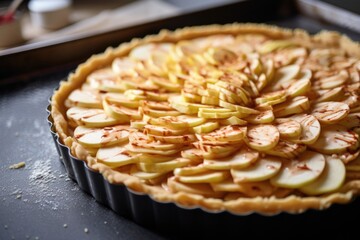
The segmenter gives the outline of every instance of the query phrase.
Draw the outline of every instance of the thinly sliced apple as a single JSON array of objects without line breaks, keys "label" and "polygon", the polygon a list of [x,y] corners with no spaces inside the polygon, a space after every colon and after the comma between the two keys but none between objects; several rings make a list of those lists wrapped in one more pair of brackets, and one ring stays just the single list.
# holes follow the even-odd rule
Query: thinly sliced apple
[{"label": "thinly sliced apple", "polygon": [[124,147],[118,146],[113,146],[115,147],[100,148],[97,152],[96,157],[98,162],[103,163],[111,167],[111,168],[115,168],[131,164],[135,164],[138,160],[137,156],[131,156]]},{"label": "thinly sliced apple", "polygon": [[176,130],[168,128],[162,126],[146,125],[144,127],[144,132],[145,134],[149,134],[161,136],[178,136],[184,134],[187,129],[180,129]]},{"label": "thinly sliced apple", "polygon": [[290,117],[292,119],[300,123],[300,124],[302,128],[301,134],[298,138],[291,140],[298,143],[302,143],[307,145],[312,144],[317,141],[321,131],[321,127],[319,122],[316,118],[311,115],[303,114],[299,114],[301,115],[294,115]]},{"label": "thinly sliced apple", "polygon": [[220,124],[223,125],[227,126],[228,125],[246,125],[247,123],[246,121],[239,118],[235,116],[232,116],[232,117],[225,119],[219,121]]},{"label": "thinly sliced apple", "polygon": [[250,149],[246,148],[243,148],[235,154],[226,158],[218,159],[205,159],[203,164],[205,168],[209,169],[218,170],[228,170],[233,168],[238,169],[244,168],[249,166],[249,165],[254,163],[259,157],[259,153]]},{"label": "thinly sliced apple", "polygon": [[215,171],[209,170],[206,172],[198,173],[193,175],[183,176],[176,176],[176,179],[181,182],[186,183],[208,183],[221,182],[230,176],[230,173],[227,171]]},{"label": "thinly sliced apple", "polygon": [[279,132],[281,137],[298,137],[301,133],[302,129],[300,123],[294,120],[287,118],[277,118],[274,123],[274,124],[277,128]]},{"label": "thinly sliced apple", "polygon": [[87,81],[90,85],[92,88],[108,92],[122,92],[126,90],[126,89],[119,84],[118,83],[119,79],[117,75],[109,68],[104,68],[106,69],[101,69],[97,70],[92,73],[87,77]]},{"label": "thinly sliced apple", "polygon": [[218,198],[223,196],[224,194],[221,192],[216,192],[211,188],[209,184],[205,183],[184,183],[177,180],[176,181],[176,177],[170,177],[167,182],[167,186],[170,192],[175,192],[173,193],[180,192],[184,192],[188,193],[195,194],[209,198]]},{"label": "thinly sliced apple", "polygon": [[100,128],[90,128],[79,126],[75,129],[74,134],[75,139],[85,147],[96,148],[104,147],[113,145],[127,140],[129,135],[128,126],[118,125],[119,126]]},{"label": "thinly sliced apple", "polygon": [[[235,116],[239,118],[246,116],[247,115],[241,114],[241,113],[237,111],[233,111],[213,112],[205,111],[209,109],[207,108],[201,108],[200,110],[199,108],[198,117],[199,117],[207,119],[224,119],[229,118],[233,116]],[[225,109],[223,110],[227,110],[229,109]]]},{"label": "thinly sliced apple", "polygon": [[193,127],[193,131],[198,134],[207,133],[211,132],[218,128],[219,127],[219,123],[217,122],[206,122],[206,123],[199,125],[195,127]]},{"label": "thinly sliced apple", "polygon": [[325,168],[319,177],[314,181],[300,188],[299,190],[309,195],[316,195],[328,193],[333,192],[340,188],[343,184],[345,180],[346,173],[345,164],[339,159],[328,156],[324,159],[326,159],[326,164]]},{"label": "thinly sliced apple", "polygon": [[162,176],[167,173],[160,173],[158,172],[154,173],[150,173],[144,172],[138,169],[139,168],[135,165],[133,165],[130,170],[130,175],[137,177],[140,179],[145,180],[152,180],[158,178]]},{"label": "thinly sliced apple", "polygon": [[298,75],[300,71],[300,66],[298,65],[289,65],[278,69],[275,73],[274,78],[271,85],[264,89],[265,92],[271,92],[283,89],[286,89],[291,85],[293,81]]},{"label": "thinly sliced apple", "polygon": [[151,141],[151,139],[146,135],[140,132],[131,132],[129,136],[129,142],[133,145],[139,147],[148,149],[161,150],[173,150],[177,149],[182,146],[176,144],[166,143],[162,143],[158,141]]},{"label": "thinly sliced apple", "polygon": [[150,163],[158,163],[163,162],[170,161],[177,158],[178,157],[177,155],[171,156],[164,156],[155,154],[141,153],[139,154],[134,154],[136,155],[139,162]]},{"label": "thinly sliced apple", "polygon": [[294,114],[302,113],[306,111],[310,108],[310,103],[308,98],[304,96],[298,96],[280,104],[274,106],[273,112],[276,117],[283,117],[288,116]]},{"label": "thinly sliced apple", "polygon": [[97,92],[93,91],[85,91],[77,89],[70,93],[70,94],[67,100],[69,101],[71,106],[75,106],[87,108],[102,108],[102,105],[100,96]]},{"label": "thinly sliced apple", "polygon": [[359,145],[359,136],[355,132],[347,130],[346,127],[339,125],[327,125],[323,126],[319,137],[317,141],[309,146],[319,152],[326,154],[332,154],[343,153],[349,149],[356,149]]},{"label": "thinly sliced apple", "polygon": [[326,163],[325,158],[322,154],[310,151],[306,151],[298,157],[300,158],[284,161],[281,169],[278,174],[270,179],[271,183],[275,186],[289,188],[299,188],[308,184],[316,180],[320,176],[324,169]]},{"label": "thinly sliced apple", "polygon": [[161,142],[166,143],[177,144],[181,144],[188,145],[196,141],[197,140],[194,134],[186,134],[178,136],[160,136],[149,134],[148,135],[149,137]]},{"label": "thinly sliced apple", "polygon": [[149,154],[165,156],[171,156],[179,152],[182,149],[176,148],[178,149],[164,150],[159,150],[151,148],[138,147],[131,144],[126,144],[128,145],[124,146],[128,151],[136,154],[137,153]]},{"label": "thinly sliced apple", "polygon": [[203,151],[201,149],[193,148],[189,148],[191,149],[186,149],[182,151],[181,150],[181,155],[183,158],[187,158],[194,161],[202,161],[203,159]]},{"label": "thinly sliced apple", "polygon": [[123,76],[136,76],[137,74],[135,70],[137,63],[137,62],[130,58],[126,57],[121,57],[123,58],[116,58],[112,63],[112,70],[116,75]]},{"label": "thinly sliced apple", "polygon": [[185,115],[181,115],[179,116],[171,116],[156,118],[158,119],[154,120],[155,125],[158,125],[167,126],[174,129],[181,129],[198,126],[199,125],[207,121],[206,120],[205,118],[200,118],[192,116]]},{"label": "thinly sliced apple", "polygon": [[133,48],[129,54],[130,57],[136,60],[144,61],[150,59],[150,58],[153,53],[154,52],[158,51],[163,52],[170,52],[174,45],[171,43],[149,43],[147,44],[141,45],[134,48]]},{"label": "thinly sliced apple", "polygon": [[275,117],[272,110],[265,110],[263,111],[262,111],[258,114],[254,114],[246,117],[243,119],[250,123],[255,124],[263,124],[270,123],[274,121]]},{"label": "thinly sliced apple", "polygon": [[348,70],[341,70],[338,74],[324,78],[314,82],[313,85],[315,88],[326,89],[333,89],[342,85],[349,79],[349,75],[347,71]]},{"label": "thinly sliced apple", "polygon": [[208,172],[210,170],[206,168],[201,164],[198,165],[194,166],[189,166],[180,168],[176,168],[174,171],[174,175],[177,176],[190,176],[202,173]]},{"label": "thinly sliced apple", "polygon": [[224,126],[219,129],[207,134],[200,135],[196,136],[202,141],[228,142],[239,141],[243,140],[246,134],[246,127],[242,127],[235,125],[231,125],[227,126]]},{"label": "thinly sliced apple", "polygon": [[181,90],[181,85],[176,83],[173,83],[164,78],[156,77],[151,77],[150,80],[157,85],[167,90],[167,91],[174,92],[180,92]]},{"label": "thinly sliced apple", "polygon": [[263,157],[258,160],[253,164],[246,168],[242,169],[231,169],[231,174],[234,180],[234,182],[238,183],[249,182],[256,182],[265,180],[269,179],[275,175],[280,170],[282,163],[282,161],[278,159],[271,157]]},{"label": "thinly sliced apple", "polygon": [[228,102],[221,100],[219,102],[219,106],[235,111],[237,111],[244,114],[258,114],[261,113],[257,110],[252,108],[249,108],[239,105],[232,104]]},{"label": "thinly sliced apple", "polygon": [[269,150],[265,151],[265,153],[274,156],[278,156],[284,158],[291,159],[295,158],[300,155],[300,154],[306,150],[306,146],[302,144],[292,143],[292,142],[281,139],[280,139],[277,145],[273,148]]},{"label": "thinly sliced apple", "polygon": [[279,141],[280,137],[279,130],[278,132],[277,128],[271,125],[267,125],[263,124],[265,125],[259,125],[249,126],[247,130],[247,133],[245,141],[247,145],[251,148],[255,150],[262,151],[266,151],[271,149],[275,147]]},{"label": "thinly sliced apple", "polygon": [[335,101],[340,100],[344,95],[344,91],[343,87],[338,87],[336,88],[335,88],[327,90],[321,90],[322,92],[323,93],[318,95],[320,96],[316,99],[313,100],[316,102],[320,102]]},{"label": "thinly sliced apple", "polygon": [[78,125],[83,125],[90,128],[97,128],[110,126],[127,122],[126,120],[124,121],[112,118],[105,113],[104,110],[100,109],[91,109],[75,107],[71,107],[67,112],[67,115],[69,119],[73,121]]},{"label": "thinly sliced apple", "polygon": [[338,124],[344,126],[348,129],[351,129],[356,127],[360,127],[360,113],[349,113],[345,118],[341,120]]},{"label": "thinly sliced apple", "polygon": [[311,114],[315,117],[322,123],[329,124],[333,124],[339,122],[339,121],[347,116],[350,110],[349,106],[347,104],[340,102],[321,102],[314,105]]},{"label": "thinly sliced apple", "polygon": [[109,103],[120,105],[128,108],[132,108],[137,109],[140,105],[140,101],[130,100],[123,94],[119,93],[106,93],[104,99]]},{"label": "thinly sliced apple", "polygon": [[181,158],[177,158],[173,160],[155,163],[138,162],[137,164],[138,168],[144,172],[157,173],[164,173],[172,171],[177,168],[181,168],[186,166],[190,164],[191,161],[189,159]]},{"label": "thinly sliced apple", "polygon": [[288,88],[286,91],[288,96],[293,97],[304,95],[311,89],[311,82],[310,80],[311,76],[311,72],[310,70],[306,70],[310,72],[310,78],[299,80],[294,81]]},{"label": "thinly sliced apple", "polygon": [[148,124],[144,121],[138,120],[131,120],[130,123],[130,127],[135,129],[142,130],[143,130],[144,126]]},{"label": "thinly sliced apple", "polygon": [[297,43],[285,40],[268,40],[263,44],[259,50],[259,52],[263,53],[264,54],[272,52],[276,50],[290,47],[298,45],[297,44]]}]

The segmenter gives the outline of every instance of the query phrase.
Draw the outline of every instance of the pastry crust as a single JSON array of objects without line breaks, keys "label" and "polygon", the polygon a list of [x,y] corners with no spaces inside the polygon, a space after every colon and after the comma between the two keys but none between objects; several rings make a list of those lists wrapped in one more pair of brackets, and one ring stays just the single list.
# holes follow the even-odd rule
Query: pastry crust
[{"label": "pastry crust", "polygon": [[312,36],[305,31],[300,29],[290,30],[262,24],[236,24],[202,26],[198,27],[189,27],[172,31],[162,30],[159,34],[147,36],[142,39],[134,39],[130,42],[121,44],[118,48],[109,48],[103,53],[91,57],[84,63],[78,66],[75,72],[70,74],[67,80],[60,83],[59,89],[55,91],[51,103],[51,113],[56,131],[59,136],[60,141],[70,148],[73,156],[86,162],[89,167],[101,173],[107,181],[113,184],[123,184],[133,191],[148,194],[155,200],[161,202],[173,202],[184,208],[197,206],[211,212],[228,211],[235,214],[243,215],[255,212],[267,215],[276,214],[280,212],[300,213],[310,209],[325,209],[335,203],[347,203],[353,200],[360,192],[360,182],[357,172],[349,175],[353,177],[346,180],[344,185],[336,192],[315,196],[309,196],[296,192],[282,198],[273,196],[269,197],[257,197],[253,198],[245,197],[232,198],[228,200],[206,197],[200,195],[183,192],[172,193],[157,185],[150,185],[136,177],[115,170],[104,164],[97,162],[86,149],[73,138],[73,134],[66,117],[66,100],[72,91],[79,88],[86,80],[90,73],[109,65],[118,57],[126,56],[135,47],[148,43],[175,42],[182,40],[219,34],[229,34],[233,35],[249,33],[256,33],[265,35],[275,39],[283,39],[290,38],[295,41],[312,44],[323,47],[331,47],[343,49],[349,57],[360,58],[360,45],[345,36],[335,32],[324,31]]}]

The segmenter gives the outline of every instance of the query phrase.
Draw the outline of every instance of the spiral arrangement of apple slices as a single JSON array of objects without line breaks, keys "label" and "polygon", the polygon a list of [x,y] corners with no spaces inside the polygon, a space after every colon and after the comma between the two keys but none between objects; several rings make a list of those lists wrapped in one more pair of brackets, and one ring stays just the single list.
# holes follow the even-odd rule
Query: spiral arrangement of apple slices
[{"label": "spiral arrangement of apple slices", "polygon": [[144,183],[161,186],[171,192],[185,192],[210,197],[229,199],[240,197],[284,197],[290,194],[307,195],[319,195],[337,191],[352,174],[360,170],[359,145],[360,113],[359,88],[360,84],[360,60],[348,56],[341,50],[300,43],[291,39],[275,40],[263,35],[251,34],[235,35],[215,35],[172,43],[153,43],[137,46],[128,55],[116,58],[111,65],[92,72],[80,89],[74,90],[66,101],[68,122],[74,130],[74,137],[98,162],[141,179]]}]

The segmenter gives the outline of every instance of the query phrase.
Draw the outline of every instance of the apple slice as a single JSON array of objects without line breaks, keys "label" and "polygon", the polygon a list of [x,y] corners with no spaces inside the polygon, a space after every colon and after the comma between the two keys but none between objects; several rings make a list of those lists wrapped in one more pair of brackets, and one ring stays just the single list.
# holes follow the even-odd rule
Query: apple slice
[{"label": "apple slice", "polygon": [[232,117],[225,119],[219,121],[220,124],[225,126],[230,125],[246,125],[247,123],[247,122],[235,116],[232,116]]},{"label": "apple slice", "polygon": [[334,158],[328,156],[324,159],[326,159],[326,164],[325,168],[319,177],[314,181],[300,188],[299,190],[309,195],[318,195],[333,192],[340,188],[344,184],[346,174],[346,170],[344,164],[340,159]]},{"label": "apple slice", "polygon": [[165,150],[161,150],[150,148],[141,147],[135,146],[131,144],[126,144],[128,145],[124,146],[129,152],[137,154],[137,153],[148,154],[166,156],[172,156],[179,152],[182,149],[176,148],[178,149]]},{"label": "apple slice", "polygon": [[262,111],[258,114],[254,114],[246,117],[243,119],[250,123],[255,124],[264,124],[273,122],[275,118],[272,110],[263,110],[265,111]]},{"label": "apple slice", "polygon": [[176,130],[164,127],[165,126],[144,125],[144,132],[145,134],[149,134],[161,136],[178,136],[184,134],[187,129],[180,129]]},{"label": "apple slice", "polygon": [[294,46],[298,45],[297,44],[293,42],[285,40],[269,40],[262,44],[262,45],[260,49],[259,50],[260,53],[264,54],[272,52],[279,49],[282,49]]},{"label": "apple slice", "polygon": [[335,88],[327,90],[321,90],[322,92],[317,99],[313,100],[316,102],[322,102],[333,101],[340,100],[343,96],[344,98],[344,88],[342,87],[338,87],[336,88]]},{"label": "apple slice", "polygon": [[142,130],[143,130],[144,126],[148,124],[144,121],[138,120],[130,120],[130,127],[135,129]]},{"label": "apple slice", "polygon": [[186,149],[182,151],[181,150],[181,155],[183,158],[187,158],[194,161],[202,161],[203,159],[203,155],[202,157],[203,151],[201,149],[193,148],[189,148],[191,149]]},{"label": "apple slice", "polygon": [[294,115],[290,117],[292,119],[300,123],[302,129],[301,134],[298,138],[291,140],[298,143],[302,143],[307,145],[312,144],[317,141],[321,131],[321,127],[319,122],[316,118],[311,115],[303,114],[299,114],[301,115]]},{"label": "apple slice", "polygon": [[310,77],[308,78],[303,79],[294,81],[288,88],[286,91],[288,96],[293,97],[304,95],[311,89],[311,82],[310,80],[311,76],[311,72],[310,70],[306,70],[310,72]]},{"label": "apple slice", "polygon": [[75,139],[81,144],[86,147],[93,148],[97,148],[109,146],[122,142],[126,141],[129,135],[128,126],[118,125],[119,126],[100,128],[90,128],[79,126],[75,129],[74,134]]},{"label": "apple slice", "polygon": [[176,144],[172,144],[168,143],[169,144],[159,142],[157,141],[151,141],[151,140],[148,136],[143,133],[139,132],[131,132],[129,135],[129,142],[133,145],[139,147],[150,149],[159,150],[172,150],[177,149],[182,146]]},{"label": "apple slice", "polygon": [[279,132],[281,137],[298,137],[301,133],[302,130],[301,127],[300,123],[294,120],[287,118],[277,118],[274,123],[274,124],[277,128]]},{"label": "apple slice", "polygon": [[262,151],[270,150],[271,149],[275,147],[279,141],[280,136],[279,132],[276,127],[275,127],[271,125],[262,125],[248,126],[247,134],[245,140],[246,144],[251,148],[255,150]]},{"label": "apple slice", "polygon": [[293,81],[298,75],[300,71],[300,66],[298,65],[289,65],[278,69],[275,73],[274,78],[271,85],[264,89],[265,92],[272,92],[283,89],[287,89],[293,82]]},{"label": "apple slice", "polygon": [[98,162],[103,163],[111,167],[111,168],[115,168],[131,164],[135,164],[138,160],[137,156],[131,156],[124,147],[118,146],[113,146],[115,147],[100,148],[97,152],[96,157]]},{"label": "apple slice", "polygon": [[149,163],[158,163],[163,162],[170,161],[177,158],[178,157],[177,155],[171,156],[164,156],[155,154],[141,153],[139,154],[135,154],[137,157],[138,162]]},{"label": "apple slice", "polygon": [[274,106],[273,112],[276,117],[283,117],[288,116],[293,114],[302,113],[306,111],[310,108],[310,103],[308,98],[304,96],[298,96],[280,104]]},{"label": "apple slice", "polygon": [[174,83],[171,82],[164,78],[156,77],[154,76],[149,79],[155,84],[168,91],[173,92],[180,92],[182,87],[181,86],[180,84]]},{"label": "apple slice", "polygon": [[259,114],[260,112],[258,110],[250,108],[245,107],[240,105],[232,104],[228,102],[221,100],[219,100],[219,106],[235,111],[237,111],[244,114]]},{"label": "apple slice", "polygon": [[97,128],[110,126],[118,124],[127,123],[127,118],[121,119],[121,120],[113,118],[109,116],[101,109],[91,109],[75,107],[73,107],[67,110],[67,116],[70,121],[74,121],[77,125],[83,125],[90,128]]},{"label": "apple slice", "polygon": [[355,127],[360,127],[360,113],[349,113],[345,118],[341,120],[338,124],[344,126],[348,129],[351,129]]},{"label": "apple slice", "polygon": [[100,96],[97,92],[93,91],[85,91],[77,89],[70,93],[67,100],[70,102],[70,106],[75,106],[87,108],[102,108],[102,105]]},{"label": "apple slice", "polygon": [[284,158],[291,159],[295,158],[299,155],[306,150],[306,146],[302,144],[293,143],[282,139],[280,139],[277,145],[273,148],[269,150],[265,151],[265,153],[274,156],[278,156]]},{"label": "apple slice", "polygon": [[322,123],[329,124],[333,124],[339,122],[339,121],[347,116],[350,110],[349,106],[347,104],[340,102],[321,102],[314,105],[311,114],[315,117]]},{"label": "apple slice", "polygon": [[142,180],[153,180],[158,178],[166,174],[167,173],[160,173],[158,172],[154,173],[150,173],[144,172],[138,169],[139,168],[135,165],[133,165],[130,170],[130,175],[134,176]]},{"label": "apple slice", "polygon": [[319,137],[317,141],[309,146],[319,152],[326,154],[332,154],[343,153],[350,149],[356,149],[359,144],[359,136],[355,132],[346,130],[346,127],[339,125],[327,125],[323,126]]},{"label": "apple slice", "polygon": [[180,182],[175,178],[177,177],[169,177],[167,183],[166,188],[168,188],[170,192],[176,193],[179,192],[184,192],[192,194],[196,194],[207,198],[219,198],[225,195],[221,192],[216,192],[211,188],[209,184],[205,183],[186,183]]},{"label": "apple slice", "polygon": [[112,66],[112,72],[119,76],[136,76],[137,74],[135,70],[136,68],[137,62],[132,59],[128,57],[124,57],[120,58],[119,57],[114,59],[111,66]]},{"label": "apple slice", "polygon": [[218,170],[228,170],[233,168],[238,169],[248,167],[249,165],[254,163],[259,157],[259,153],[250,149],[246,148],[243,148],[235,154],[226,158],[218,159],[205,159],[203,164],[205,168],[209,169]]},{"label": "apple slice", "polygon": [[159,136],[151,134],[147,134],[149,137],[156,140],[164,143],[179,144],[188,145],[196,141],[197,140],[194,134],[186,134],[178,136]]},{"label": "apple slice", "polygon": [[195,127],[193,127],[193,131],[198,134],[207,133],[211,132],[218,128],[219,127],[219,123],[217,122],[206,122],[206,123],[199,125]]},{"label": "apple slice", "polygon": [[124,107],[137,109],[140,105],[140,101],[130,100],[123,94],[119,93],[107,93],[104,98],[108,103],[113,104],[124,106]]},{"label": "apple slice", "polygon": [[90,85],[92,88],[108,92],[124,92],[126,89],[119,84],[119,80],[117,75],[109,68],[103,68],[105,69],[100,69],[95,71],[92,73],[87,77],[87,81]]},{"label": "apple slice", "polygon": [[280,170],[282,163],[280,160],[272,157],[263,157],[258,160],[254,163],[248,167],[243,169],[231,169],[231,174],[234,180],[234,182],[238,183],[249,182],[256,182],[265,180],[269,179],[275,175]]},{"label": "apple slice", "polygon": [[156,163],[150,163],[142,162],[138,162],[137,165],[140,170],[144,172],[157,173],[164,173],[172,171],[177,168],[181,168],[186,166],[190,164],[191,161],[189,159],[181,158],[177,158],[172,160]]},{"label": "apple slice", "polygon": [[340,86],[344,85],[349,78],[349,74],[348,74],[347,70],[341,70],[338,74],[331,76],[323,78],[312,83],[314,88],[327,89],[333,89]]},{"label": "apple slice", "polygon": [[149,44],[145,44],[134,47],[129,54],[129,56],[135,60],[145,61],[151,58],[152,54],[155,52],[160,52],[169,53],[172,49],[174,45],[175,44],[169,43],[147,43]]},{"label": "apple slice", "polygon": [[300,158],[284,161],[281,169],[278,174],[270,179],[271,183],[275,186],[289,188],[299,188],[308,184],[316,180],[324,170],[326,162],[325,163],[325,158],[322,154],[310,151],[306,151],[298,157]]},{"label": "apple slice", "polygon": [[147,115],[151,117],[155,117],[155,118],[167,116],[177,116],[181,115],[181,113],[175,110],[159,110],[151,109],[145,106],[146,107],[140,107],[139,109],[142,113]]},{"label": "apple slice", "polygon": [[201,164],[198,165],[194,166],[188,166],[180,168],[176,168],[174,171],[174,175],[177,176],[190,176],[202,173],[208,172],[210,170],[206,168]]},{"label": "apple slice", "polygon": [[207,172],[203,172],[192,175],[180,176],[176,176],[176,179],[181,182],[186,183],[208,183],[221,182],[223,181],[230,176],[230,173],[227,171],[216,171],[208,170]]},{"label": "apple slice", "polygon": [[[162,117],[155,119],[154,119],[153,123],[151,122],[149,123],[156,125],[160,125],[175,129],[181,129],[198,126],[198,125],[202,124],[207,121],[206,120],[205,118],[200,118],[192,116],[185,115],[182,115],[178,116],[170,116]],[[151,118],[150,121],[152,120]]]},{"label": "apple slice", "polygon": [[235,125],[230,125],[228,126],[221,127],[221,128],[210,133],[201,135],[197,135],[198,139],[202,141],[229,142],[240,141],[244,139],[246,132],[246,127],[242,127]]}]

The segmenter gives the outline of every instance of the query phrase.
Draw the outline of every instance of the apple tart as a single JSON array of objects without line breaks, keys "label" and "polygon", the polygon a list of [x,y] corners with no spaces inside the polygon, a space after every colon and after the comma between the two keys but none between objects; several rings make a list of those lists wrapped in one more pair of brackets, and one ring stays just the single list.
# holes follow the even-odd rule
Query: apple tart
[{"label": "apple tart", "polygon": [[359,154],[360,112],[360,49],[359,44],[335,32],[322,32],[313,36],[302,30],[282,29],[274,26],[253,24],[229,24],[184,28],[173,32],[167,31],[123,44],[116,48],[109,48],[103,53],[92,57],[76,69],[53,95],[51,113],[60,140],[70,149],[73,156],[84,161],[90,168],[103,174],[104,178],[112,184],[122,184],[132,190],[150,195],[154,200],[162,202],[173,202],[181,206],[198,206],[211,211],[227,211],[238,214],[253,212],[272,214],[280,212],[300,213],[308,209],[325,209],[335,203],[349,203],[360,193],[360,158]]}]

